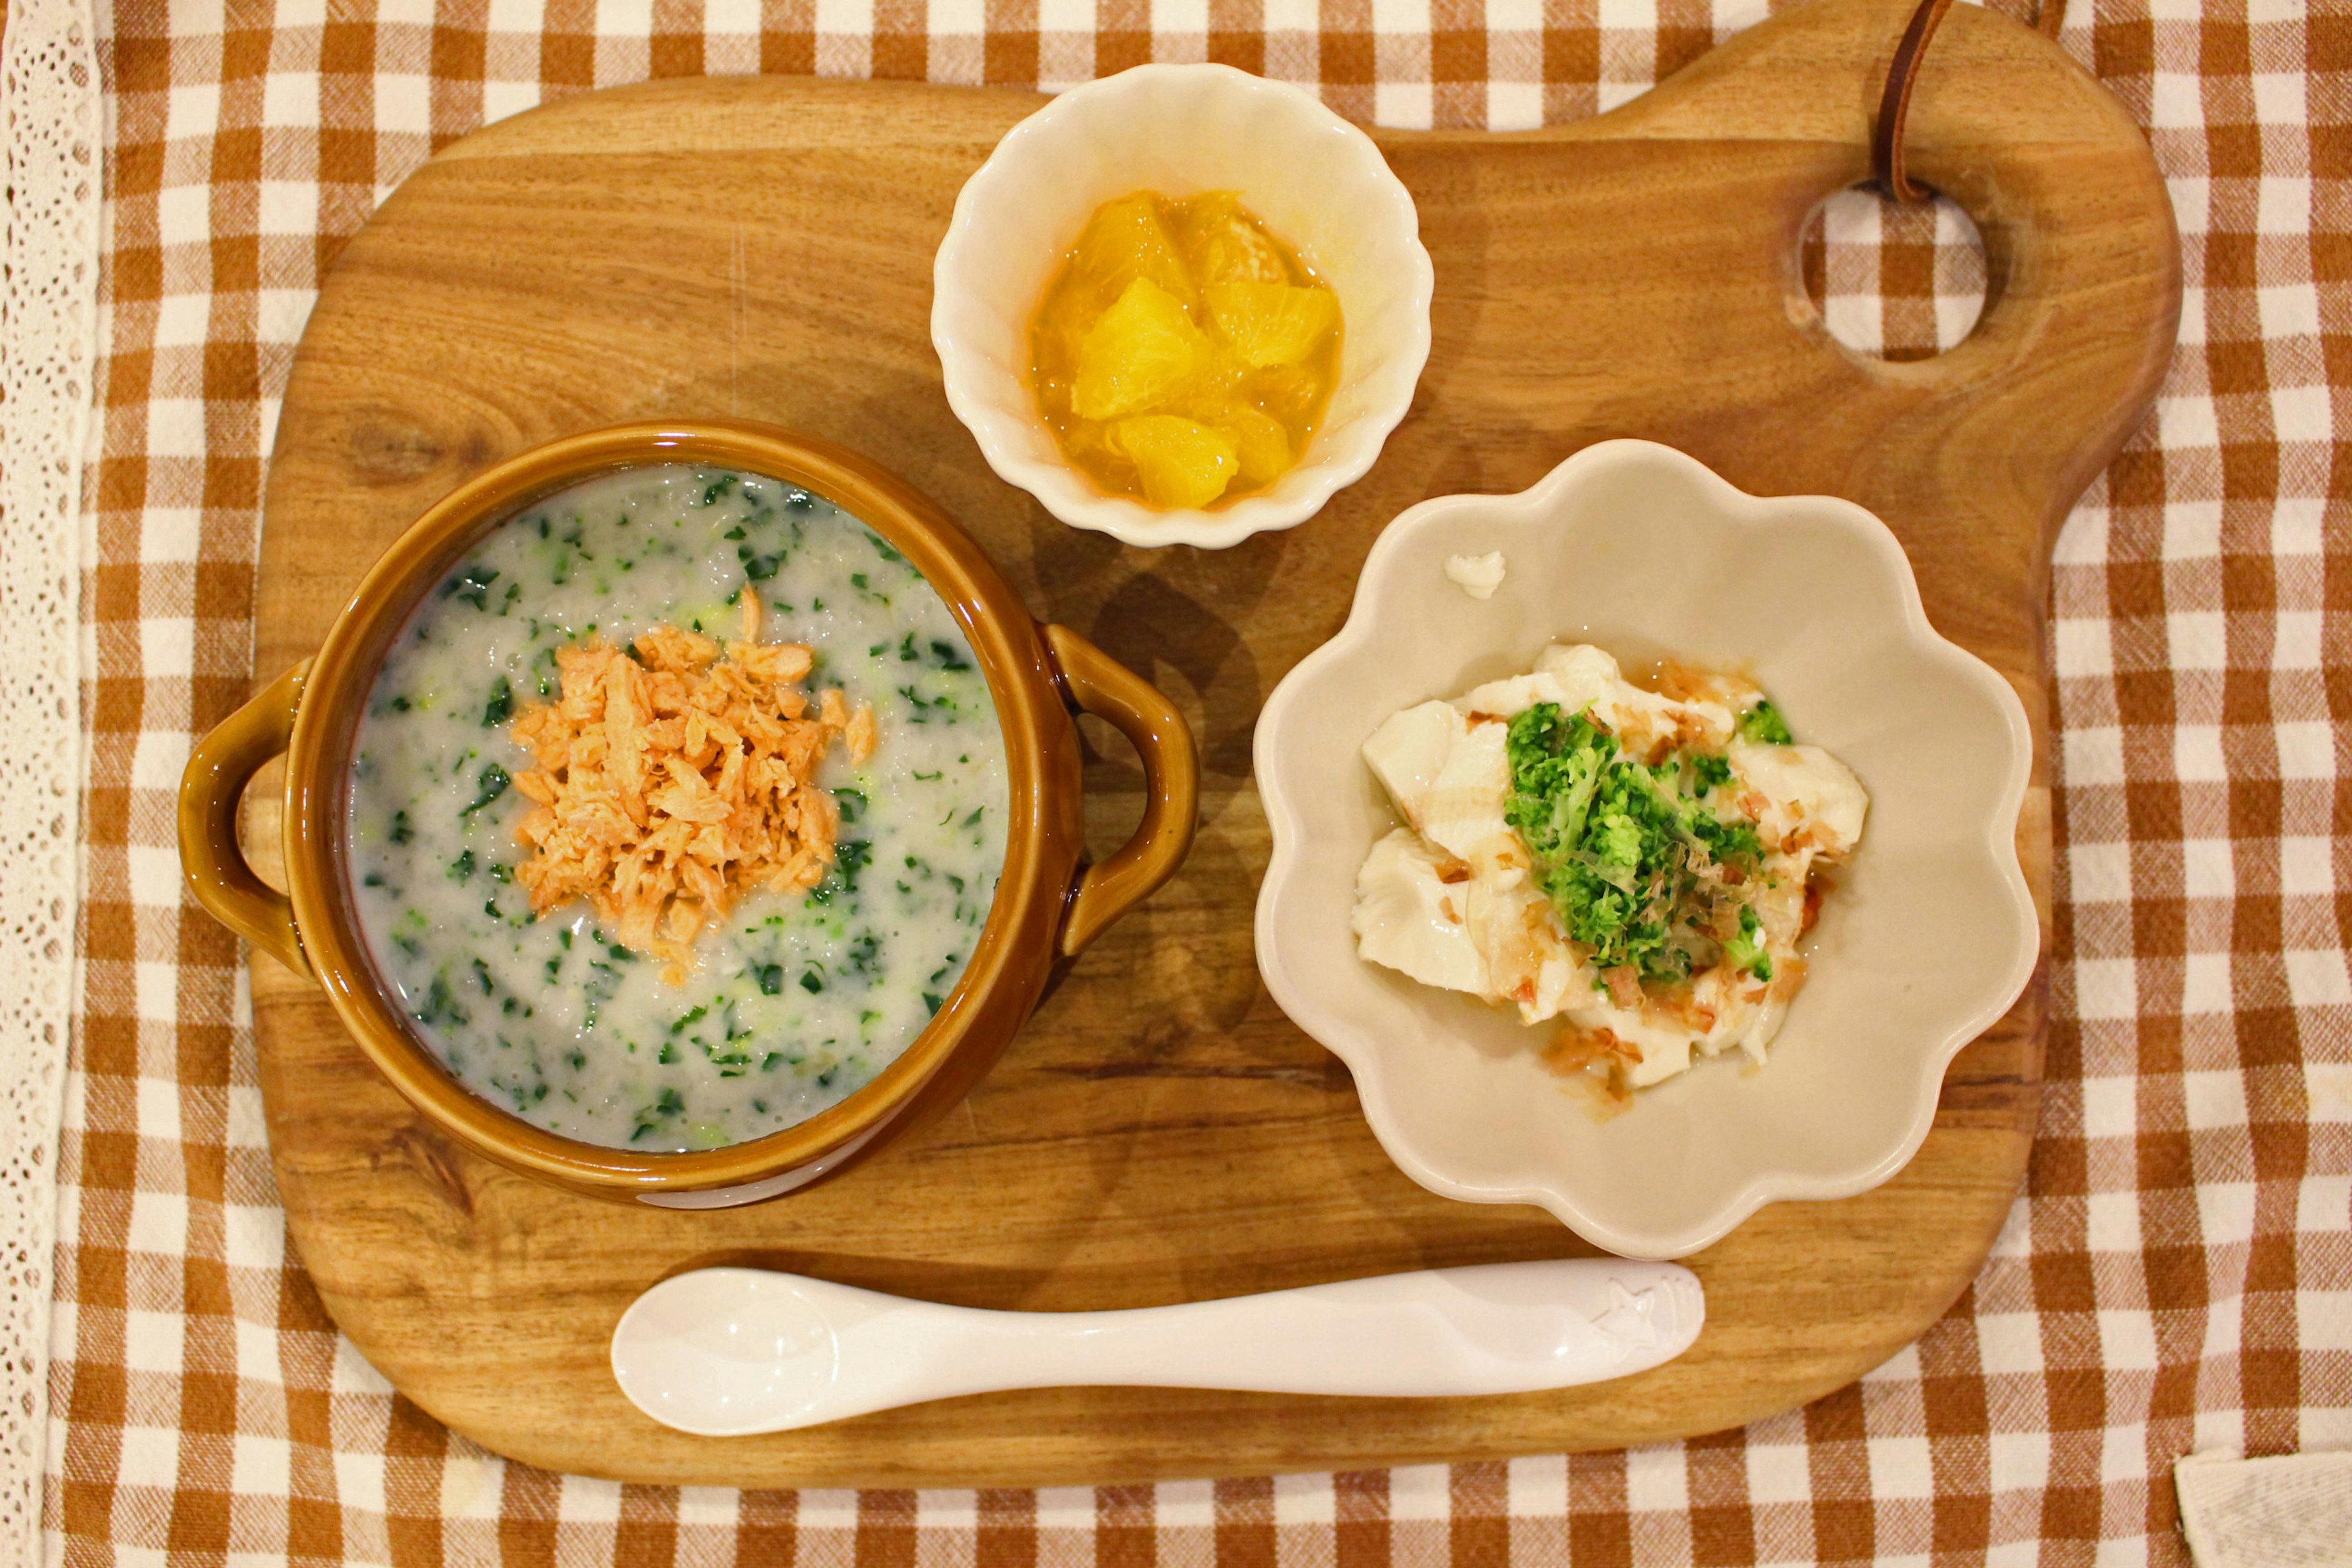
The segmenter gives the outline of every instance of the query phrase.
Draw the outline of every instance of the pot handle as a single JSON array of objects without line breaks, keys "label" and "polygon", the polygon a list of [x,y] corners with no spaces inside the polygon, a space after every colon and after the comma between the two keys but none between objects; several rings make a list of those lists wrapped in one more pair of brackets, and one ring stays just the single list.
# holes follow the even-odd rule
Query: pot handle
[{"label": "pot handle", "polygon": [[194,747],[184,773],[178,806],[178,840],[184,877],[196,902],[216,920],[303,977],[315,977],[299,941],[290,900],[261,881],[247,862],[237,841],[236,817],[244,789],[263,765],[287,750],[310,663],[307,659],[289,670],[205,736]]},{"label": "pot handle", "polygon": [[1108,858],[1086,869],[1074,888],[1059,942],[1061,955],[1073,958],[1118,918],[1171,878],[1192,846],[1197,819],[1198,768],[1192,738],[1181,717],[1162,693],[1066,626],[1047,625],[1042,628],[1059,685],[1071,707],[1107,720],[1136,747],[1145,773],[1146,804],[1143,820],[1132,838]]}]

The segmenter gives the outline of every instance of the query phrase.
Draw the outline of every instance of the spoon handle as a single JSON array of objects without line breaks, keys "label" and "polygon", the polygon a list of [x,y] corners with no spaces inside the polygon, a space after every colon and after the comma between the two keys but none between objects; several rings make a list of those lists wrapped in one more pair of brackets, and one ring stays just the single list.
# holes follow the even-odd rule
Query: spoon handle
[{"label": "spoon handle", "polygon": [[615,1331],[612,1362],[625,1393],[656,1420],[707,1436],[780,1431],[917,1402],[1005,1389],[1086,1384],[1212,1388],[1307,1394],[1456,1396],[1520,1393],[1622,1377],[1672,1360],[1696,1339],[1705,1316],[1697,1278],[1675,1265],[1597,1258],[1467,1267],[1371,1278],[1214,1300],[1113,1311],[1029,1312],[973,1310],[918,1301],[795,1276],[734,1268],[701,1270],[665,1280],[638,1300]]},{"label": "spoon handle", "polygon": [[1376,1277],[1248,1296],[1129,1310],[1076,1313],[960,1311],[936,1324],[901,1326],[940,1338],[932,1375],[963,1385],[959,1391],[1086,1384],[1199,1387],[1311,1394],[1427,1396],[1517,1393],[1613,1378],[1659,1364],[1688,1347],[1704,1319],[1703,1296],[1696,1278],[1679,1267],[1609,1259],[1482,1266]]}]

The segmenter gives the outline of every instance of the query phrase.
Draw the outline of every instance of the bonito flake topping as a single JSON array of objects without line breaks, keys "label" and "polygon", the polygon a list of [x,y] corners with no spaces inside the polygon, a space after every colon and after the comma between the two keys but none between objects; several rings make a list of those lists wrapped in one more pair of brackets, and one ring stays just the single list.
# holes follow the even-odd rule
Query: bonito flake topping
[{"label": "bonito flake topping", "polygon": [[511,721],[509,735],[533,754],[537,766],[513,779],[516,789],[537,805],[517,828],[531,853],[516,872],[537,916],[582,898],[615,928],[622,944],[662,959],[664,980],[680,985],[695,963],[694,942],[710,921],[724,919],[738,896],[758,887],[784,890],[814,889],[834,862],[838,819],[831,794],[814,782],[820,763],[835,742],[845,743],[851,763],[862,765],[875,752],[878,731],[870,704],[850,710],[837,688],[823,690],[814,717],[800,683],[814,667],[814,650],[802,645],[761,643],[761,605],[748,585],[740,594],[740,638],[724,646],[695,632],[661,625],[636,637],[631,655],[594,638],[558,652],[561,700],[527,707]]}]

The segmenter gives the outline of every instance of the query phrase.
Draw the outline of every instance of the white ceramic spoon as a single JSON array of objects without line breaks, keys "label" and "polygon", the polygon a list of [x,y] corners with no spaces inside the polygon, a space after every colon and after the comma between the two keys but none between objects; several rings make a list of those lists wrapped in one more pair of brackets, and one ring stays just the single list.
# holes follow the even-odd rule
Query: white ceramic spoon
[{"label": "white ceramic spoon", "polygon": [[1691,1345],[1704,1321],[1704,1296],[1696,1276],[1675,1265],[1600,1258],[1465,1267],[1357,1279],[1244,1297],[1126,1310],[1072,1312],[987,1311],[913,1300],[798,1276],[732,1267],[697,1270],[659,1282],[632,1304],[614,1329],[613,1371],[626,1397],[656,1420],[691,1434],[725,1436],[788,1430],[903,1405],[994,1390],[1079,1384],[1194,1387],[1318,1394],[1442,1396],[1529,1392],[1618,1378],[1664,1363]]}]

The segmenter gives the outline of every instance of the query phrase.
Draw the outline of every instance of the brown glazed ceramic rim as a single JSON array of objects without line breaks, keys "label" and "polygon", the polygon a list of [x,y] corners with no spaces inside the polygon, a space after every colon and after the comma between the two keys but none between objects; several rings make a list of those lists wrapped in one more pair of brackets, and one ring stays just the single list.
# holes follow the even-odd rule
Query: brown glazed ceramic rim
[{"label": "brown glazed ceramic rim", "polygon": [[[1014,929],[1035,900],[1066,901],[1072,888],[1053,876],[1046,760],[1068,722],[1045,644],[1023,601],[971,539],[933,503],[862,458],[826,443],[746,421],[628,424],[561,438],[492,467],[431,507],[370,569],[310,665],[287,754],[286,868],[291,901],[304,952],[344,1025],[393,1086],[443,1131],[516,1168],[614,1195],[721,1189],[762,1180],[862,1146],[898,1116],[965,1042],[989,990],[1017,966]],[[495,526],[543,496],[613,470],[679,461],[710,464],[786,480],[840,505],[901,551],[940,595],[971,642],[996,706],[1006,752],[1011,814],[1003,870],[982,937],[959,983],[925,1030],[871,1082],[814,1118],[756,1140],[702,1152],[646,1152],[593,1144],[543,1131],[498,1108],[452,1078],[392,1005],[352,917],[343,842],[349,756],[362,707],[387,646],[428,588]]]}]

